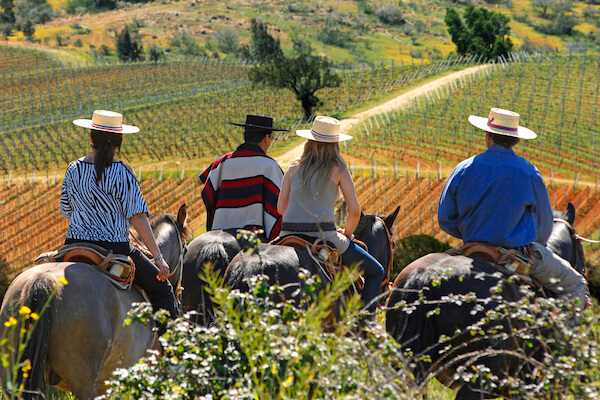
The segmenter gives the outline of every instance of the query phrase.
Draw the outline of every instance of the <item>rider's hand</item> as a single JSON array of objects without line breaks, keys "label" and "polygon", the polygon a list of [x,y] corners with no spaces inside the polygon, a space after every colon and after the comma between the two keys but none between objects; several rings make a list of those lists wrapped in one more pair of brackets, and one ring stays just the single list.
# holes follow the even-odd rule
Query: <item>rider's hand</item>
[{"label": "rider's hand", "polygon": [[161,281],[165,281],[169,276],[170,272],[170,270],[169,266],[162,255],[161,255],[153,260],[155,264],[159,269],[160,271],[158,275],[156,276],[157,280]]},{"label": "rider's hand", "polygon": [[348,235],[345,230],[345,229],[338,228],[337,231],[347,237],[349,238],[347,239],[353,240],[355,238],[354,234],[352,234]]}]

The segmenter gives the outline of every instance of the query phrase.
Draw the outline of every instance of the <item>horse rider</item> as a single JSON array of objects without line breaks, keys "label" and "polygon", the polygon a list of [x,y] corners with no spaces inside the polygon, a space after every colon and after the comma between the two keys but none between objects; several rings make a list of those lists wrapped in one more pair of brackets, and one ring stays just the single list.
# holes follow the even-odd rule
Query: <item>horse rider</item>
[{"label": "horse rider", "polygon": [[281,217],[277,209],[277,200],[279,196],[283,175],[283,171],[277,162],[266,154],[273,140],[273,131],[285,131],[285,129],[273,128],[273,118],[259,115],[247,115],[245,123],[228,122],[231,124],[244,127],[244,142],[234,151],[219,157],[208,166],[199,177],[204,184],[202,197],[207,210],[207,218],[206,227],[207,231],[220,229],[224,230],[243,229],[254,231],[262,241],[269,241],[278,236],[281,226]]},{"label": "horse rider", "polygon": [[519,114],[508,110],[491,108],[488,118],[471,115],[467,120],[474,126],[486,132],[486,151],[459,163],[450,174],[440,196],[438,207],[438,222],[443,231],[462,240],[467,244],[473,242],[517,250],[531,262],[530,276],[556,296],[576,300],[580,310],[586,305],[587,284],[585,278],[566,261],[545,247],[553,227],[553,212],[548,192],[540,172],[534,165],[514,153],[513,148],[522,139],[533,139],[538,136],[529,129],[519,125]]},{"label": "horse rider", "polygon": [[[353,233],[359,222],[361,211],[351,174],[340,152],[339,142],[351,139],[353,137],[340,132],[340,122],[335,118],[317,115],[310,130],[297,130],[296,134],[307,139],[302,155],[291,163],[284,176],[277,209],[283,216],[281,236],[299,233],[323,239],[333,243],[341,255],[344,265],[357,265],[362,269],[365,280],[362,292],[362,299],[370,316],[374,316],[384,274],[384,268],[376,259],[353,241]],[[347,206],[348,215],[344,229],[335,229],[335,205],[340,189]]]},{"label": "horse rider", "polygon": [[[128,165],[117,159],[124,135],[140,132],[138,127],[122,124],[122,115],[116,112],[101,110],[95,110],[91,119],[80,119],[72,121],[75,125],[90,129],[91,153],[70,163],[68,167],[62,184],[60,204],[62,216],[70,221],[64,244],[83,242],[95,244],[115,253],[129,256],[133,259],[136,269],[134,282],[145,290],[155,311],[162,309],[167,310],[173,319],[180,316],[172,286],[168,281],[169,267],[156,243],[147,215],[148,206],[142,194],[133,169]],[[143,243],[153,255],[152,261],[138,249],[130,244],[127,219],[138,232]],[[164,326],[159,326],[159,334],[164,333]]]}]

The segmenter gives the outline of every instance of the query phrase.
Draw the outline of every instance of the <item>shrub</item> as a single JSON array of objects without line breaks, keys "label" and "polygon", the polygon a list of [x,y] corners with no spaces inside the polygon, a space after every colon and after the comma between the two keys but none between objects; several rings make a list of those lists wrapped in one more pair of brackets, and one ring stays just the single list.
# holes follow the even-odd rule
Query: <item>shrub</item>
[{"label": "shrub", "polygon": [[318,33],[317,37],[321,42],[325,44],[342,48],[348,47],[353,42],[354,38],[351,32],[350,32],[335,28],[330,28],[326,26]]},{"label": "shrub", "polygon": [[214,35],[215,39],[220,50],[225,53],[234,53],[238,51],[240,41],[239,36],[235,30],[230,28],[223,30],[217,31]]},{"label": "shrub", "polygon": [[439,252],[444,252],[452,247],[447,242],[443,243],[431,236],[422,234],[412,235],[401,239],[396,245],[394,249],[394,267],[392,272],[392,276],[395,277],[402,269],[413,261],[427,254]]},{"label": "shrub", "polygon": [[401,25],[406,22],[402,16],[402,12],[398,5],[394,3],[390,3],[381,6],[375,11],[375,15],[379,18],[380,21],[386,24],[393,25]]},{"label": "shrub", "polygon": [[[340,320],[327,331],[324,325],[335,301],[349,285],[349,279],[356,274],[350,274],[319,294],[319,302],[273,302],[281,290],[276,286],[269,287],[264,277],[258,277],[250,282],[251,292],[247,294],[214,288],[215,303],[220,305],[215,325],[207,328],[194,325],[186,318],[171,322],[167,334],[161,338],[164,354],[160,358],[154,353],[129,370],[117,370],[111,381],[107,398],[251,399],[339,399],[343,398],[396,399],[412,399],[417,394],[409,388],[410,377],[404,374],[404,364],[398,348],[391,338],[374,324],[366,324],[363,334],[355,333],[358,322],[359,299],[355,296],[349,299]],[[304,273],[307,298],[314,298],[321,283]]]}]

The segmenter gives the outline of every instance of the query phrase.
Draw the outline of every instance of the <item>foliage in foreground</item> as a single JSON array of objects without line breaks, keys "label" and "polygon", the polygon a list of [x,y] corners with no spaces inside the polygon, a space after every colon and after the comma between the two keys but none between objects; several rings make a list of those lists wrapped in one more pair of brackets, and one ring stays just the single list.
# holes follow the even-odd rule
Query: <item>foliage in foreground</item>
[{"label": "foliage in foreground", "polygon": [[[351,276],[341,279],[325,291],[319,291],[320,283],[306,273],[303,299],[295,303],[290,301],[277,301],[281,292],[278,286],[269,287],[264,276],[250,282],[252,290],[247,294],[218,288],[214,290],[215,303],[219,304],[216,323],[207,328],[192,324],[187,316],[171,323],[168,332],[160,339],[165,353],[161,358],[154,352],[133,367],[116,371],[106,398],[167,399],[344,399],[414,399],[415,393],[406,384],[412,380],[406,374],[398,346],[378,325],[362,320],[358,296],[348,298],[343,308],[339,310],[340,318],[334,325],[326,325],[336,300],[349,285]],[[138,310],[133,318],[147,318]],[[359,325],[364,329],[360,332],[356,332]],[[310,301],[318,295],[319,301]]]},{"label": "foliage in foreground", "polygon": [[[414,399],[441,370],[444,364],[460,360],[453,379],[459,382],[477,384],[487,393],[507,392],[515,398],[529,399],[548,398],[600,399],[600,367],[598,363],[599,347],[597,333],[598,321],[593,311],[587,310],[576,321],[571,317],[574,304],[567,301],[534,297],[529,289],[522,288],[523,297],[516,302],[502,299],[502,284],[493,289],[490,299],[477,299],[471,294],[450,296],[433,301],[422,295],[416,303],[396,305],[406,313],[415,312],[416,307],[430,307],[429,317],[434,317],[446,306],[472,304],[471,313],[480,313],[481,321],[465,328],[466,342],[488,343],[486,347],[465,354],[450,337],[440,337],[438,349],[444,360],[417,385],[410,371],[431,356],[410,353],[407,346],[400,346],[377,325],[361,318],[358,296],[349,297],[342,307],[336,309],[339,315],[337,322],[331,326],[331,309],[356,275],[350,274],[322,292],[320,282],[306,273],[302,275],[306,285],[296,293],[297,302],[280,301],[281,288],[267,285],[266,277],[257,277],[250,284],[252,292],[245,294],[220,288],[215,278],[209,278],[215,301],[220,306],[216,321],[211,327],[201,327],[189,322],[189,316],[170,323],[169,331],[160,339],[165,353],[161,358],[154,352],[131,368],[116,370],[105,399],[135,398],[140,399],[385,399]],[[522,361],[520,374],[508,377],[490,370],[483,363],[486,357],[513,356]],[[520,347],[509,349],[492,345],[509,340],[521,343]],[[135,311],[132,318],[142,320],[149,317],[149,309]],[[541,344],[546,352],[535,357],[529,352]]]},{"label": "foliage in foreground", "polygon": [[[455,294],[433,298],[425,289],[419,292],[418,300],[408,303],[402,301],[393,306],[408,314],[413,312],[426,314],[426,318],[439,319],[449,307],[460,307],[467,318],[468,314],[477,316],[478,321],[468,326],[463,322],[462,330],[452,337],[432,332],[428,334],[439,335],[438,343],[419,354],[410,354],[414,363],[425,368],[426,376],[420,380],[421,387],[425,387],[430,380],[443,376],[459,384],[468,384],[479,389],[490,398],[504,396],[521,399],[600,399],[600,375],[597,309],[580,312],[578,302],[572,299],[539,297],[526,285],[520,285],[520,299],[509,302],[502,293],[513,290],[504,286],[517,277],[513,277],[508,280],[500,279],[497,285],[491,288],[491,297],[483,299],[475,297],[473,293]],[[490,370],[486,361],[496,357],[503,357],[510,362],[513,373],[508,377],[504,371]],[[448,330],[452,326],[459,328],[462,322],[451,323],[444,322],[445,328],[432,328],[437,325],[432,321],[429,328]],[[449,276],[443,276],[431,286],[440,286],[445,284]],[[451,367],[455,372],[448,377],[446,369]],[[476,279],[483,279],[489,274],[481,273]],[[403,343],[408,351],[411,343]]]}]

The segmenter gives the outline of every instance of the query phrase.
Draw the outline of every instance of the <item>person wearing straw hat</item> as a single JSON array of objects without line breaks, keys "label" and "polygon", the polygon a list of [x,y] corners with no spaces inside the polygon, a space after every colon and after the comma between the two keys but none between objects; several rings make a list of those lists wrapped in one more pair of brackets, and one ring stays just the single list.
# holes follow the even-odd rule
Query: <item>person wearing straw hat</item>
[{"label": "person wearing straw hat", "polygon": [[471,115],[467,120],[474,126],[486,132],[485,138],[487,147],[485,152],[463,161],[454,168],[443,188],[438,205],[438,221],[442,230],[466,243],[475,242],[512,249],[518,249],[531,263],[531,277],[539,281],[544,287],[557,295],[575,299],[583,306],[586,300],[587,285],[584,277],[572,268],[568,262],[556,255],[545,247],[553,227],[553,212],[548,192],[539,170],[525,159],[515,154],[512,148],[523,139],[530,140],[538,136],[531,130],[519,125],[519,114],[508,110],[491,108],[488,118]]},{"label": "person wearing straw hat", "polygon": [[[353,137],[340,132],[340,123],[337,119],[326,116],[316,116],[310,130],[298,130],[295,134],[309,140],[305,143],[303,154],[291,163],[284,176],[277,209],[283,216],[281,235],[295,234],[299,233],[323,239],[333,243],[341,255],[343,263],[347,265],[359,264],[365,279],[362,294],[362,299],[368,312],[374,316],[384,274],[384,268],[378,261],[362,248],[352,241],[353,233],[359,222],[361,211],[351,174],[340,152],[339,142],[349,140]],[[335,205],[340,189],[346,203],[348,214],[344,229],[335,229]]]},{"label": "person wearing straw hat", "polygon": [[281,217],[277,211],[277,202],[283,176],[283,171],[277,162],[266,154],[273,140],[272,136],[273,132],[286,130],[273,127],[273,118],[259,115],[247,115],[245,123],[229,122],[229,124],[244,127],[244,142],[234,151],[219,157],[205,169],[199,177],[204,184],[202,198],[207,210],[206,231],[221,229],[225,230],[244,229],[253,231],[264,241],[270,241],[279,235]]},{"label": "person wearing straw hat", "polygon": [[[167,279],[169,275],[169,268],[157,245],[147,217],[148,208],[132,168],[116,158],[121,146],[124,135],[140,132],[138,127],[122,124],[122,114],[116,112],[101,110],[95,110],[91,119],[79,119],[72,121],[75,125],[90,129],[91,147],[91,154],[71,162],[68,167],[62,184],[60,206],[62,214],[69,222],[65,243],[86,242],[98,245],[117,254],[129,255],[134,261],[136,268],[134,282],[143,288],[149,297],[155,311],[161,308],[167,310],[172,318],[176,318],[179,314],[172,286]],[[139,250],[130,244],[127,220],[134,226],[143,242],[154,257],[152,261]],[[165,328],[159,326],[159,331]]]}]

